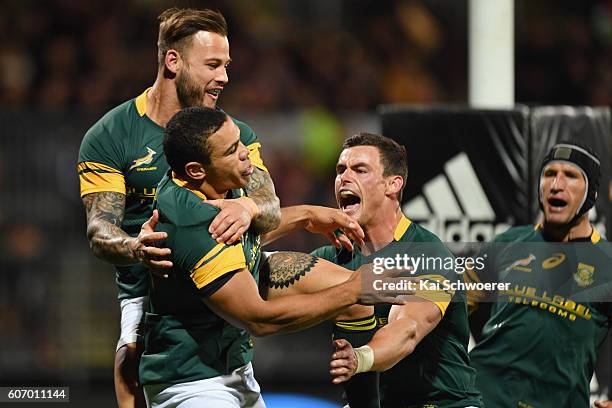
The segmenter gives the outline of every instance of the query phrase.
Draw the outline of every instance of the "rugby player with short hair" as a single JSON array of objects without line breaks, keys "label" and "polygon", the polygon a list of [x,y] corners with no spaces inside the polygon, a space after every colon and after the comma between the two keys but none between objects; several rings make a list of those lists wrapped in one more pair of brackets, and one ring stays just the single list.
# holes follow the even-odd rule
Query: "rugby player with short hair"
[{"label": "rugby player with short hair", "polygon": [[[164,140],[164,152],[171,169],[158,185],[155,206],[159,213],[158,230],[168,235],[164,243],[172,250],[172,271],[167,278],[154,275],[150,291],[150,307],[145,320],[145,347],[140,367],[140,376],[149,405],[153,407],[265,407],[251,364],[253,349],[251,334],[264,335],[305,328],[338,315],[347,307],[357,302],[371,304],[383,301],[402,302],[370,293],[361,283],[364,267],[353,273],[331,263],[306,254],[278,253],[271,254],[260,272],[260,244],[275,237],[261,236],[249,228],[234,244],[220,243],[212,237],[209,228],[220,209],[203,200],[242,197],[254,169],[249,159],[247,147],[240,141],[240,129],[224,112],[203,107],[181,109],[167,124]],[[337,285],[315,290],[309,294],[290,295],[282,289],[299,281],[306,284],[316,276],[342,276]],[[258,285],[260,274],[264,275],[271,289],[262,299]]]},{"label": "rugby player with short hair", "polygon": [[[497,237],[483,252],[489,255],[483,271],[469,270],[464,277],[467,282],[502,281],[511,283],[510,290],[494,294],[467,292],[471,309],[484,300],[492,301],[490,316],[482,331],[482,339],[470,353],[473,366],[477,369],[476,382],[487,407],[589,407],[590,380],[593,374],[598,347],[605,339],[612,322],[612,309],[610,285],[612,278],[610,247],[589,221],[588,212],[596,202],[600,178],[600,161],[590,148],[576,141],[554,145],[543,160],[538,184],[539,200],[543,215],[541,224],[512,228]],[[612,402],[597,401],[594,406],[601,408],[612,407]]]},{"label": "rugby player with short hair", "polygon": [[[419,290],[403,305],[380,305],[375,307],[375,315],[365,319],[336,323],[334,331],[334,351],[330,366],[334,384],[344,383],[350,407],[458,407],[481,406],[480,395],[474,386],[475,370],[470,367],[467,349],[469,333],[464,294],[457,292],[453,293],[440,290]],[[360,224],[365,234],[365,244],[356,246],[353,252],[328,246],[317,250],[312,253],[346,268],[354,270],[377,257],[394,258],[398,254],[406,254],[445,258],[452,255],[435,235],[408,219],[401,211],[400,202],[408,171],[405,148],[385,137],[362,132],[346,140],[336,166],[335,192],[338,204],[342,211]],[[423,281],[438,282],[448,279],[455,280],[454,271],[428,270],[414,273]],[[377,372],[380,377],[380,398],[376,386]]]},{"label": "rugby player with short hair", "polygon": [[[137,377],[139,355],[138,330],[148,294],[148,267],[167,268],[172,264],[162,258],[170,253],[167,248],[157,248],[152,244],[166,235],[152,230],[156,221],[155,214],[141,232],[141,226],[152,214],[151,207],[158,183],[169,168],[162,150],[163,131],[169,119],[182,108],[190,106],[216,107],[218,99],[228,81],[227,68],[230,62],[227,24],[223,16],[216,11],[171,8],[159,15],[158,60],[157,76],[152,86],[137,97],[112,109],[87,131],[81,145],[78,161],[80,192],[87,214],[87,234],[93,254],[117,267],[116,277],[121,305],[121,333],[117,348],[114,373],[117,398],[120,408],[144,404]],[[259,232],[268,232],[280,223],[280,208],[271,179],[260,157],[258,140],[252,129],[244,123],[233,119],[240,132],[241,141],[248,150],[253,169],[249,184],[245,188],[249,196],[218,203],[222,210],[211,225],[213,236],[220,242],[234,243],[251,225]]]}]

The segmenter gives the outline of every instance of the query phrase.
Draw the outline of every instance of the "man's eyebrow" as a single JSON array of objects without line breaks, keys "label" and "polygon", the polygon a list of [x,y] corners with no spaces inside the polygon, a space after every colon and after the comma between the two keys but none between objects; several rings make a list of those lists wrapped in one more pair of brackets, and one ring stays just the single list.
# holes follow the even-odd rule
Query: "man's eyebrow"
[{"label": "man's eyebrow", "polygon": [[343,162],[339,162],[336,164],[336,168],[341,167],[351,167],[351,168],[363,166],[364,167],[368,167],[370,166],[367,162],[363,161],[361,162],[359,162],[351,164],[350,166]]},{"label": "man's eyebrow", "polygon": [[[208,62],[212,62],[223,63],[223,59],[215,57],[210,57],[212,58],[208,58],[204,61]],[[228,64],[232,62],[232,60],[231,58],[227,60],[226,64]]]}]

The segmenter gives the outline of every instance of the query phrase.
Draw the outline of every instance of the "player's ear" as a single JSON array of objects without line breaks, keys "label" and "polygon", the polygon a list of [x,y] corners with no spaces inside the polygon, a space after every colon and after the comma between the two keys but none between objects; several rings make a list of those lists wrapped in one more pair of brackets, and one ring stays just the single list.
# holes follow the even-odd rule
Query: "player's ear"
[{"label": "player's ear", "polygon": [[164,60],[165,67],[171,73],[176,75],[180,69],[183,63],[181,55],[177,50],[173,49],[169,49],[166,53]]},{"label": "player's ear", "polygon": [[396,176],[392,176],[388,177],[387,182],[387,193],[390,194],[399,194],[401,191],[404,184],[404,182],[403,177],[402,177],[398,175],[394,175]]},{"label": "player's ear", "polygon": [[197,162],[189,162],[185,164],[185,174],[189,177],[196,180],[203,180],[206,175],[206,172],[204,167],[201,163]]}]

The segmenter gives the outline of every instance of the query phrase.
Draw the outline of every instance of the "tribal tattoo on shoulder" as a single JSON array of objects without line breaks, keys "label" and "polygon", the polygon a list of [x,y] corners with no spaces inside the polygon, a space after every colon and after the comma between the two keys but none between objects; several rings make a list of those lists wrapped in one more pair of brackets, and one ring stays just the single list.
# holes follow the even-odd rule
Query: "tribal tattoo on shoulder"
[{"label": "tribal tattoo on shoulder", "polygon": [[318,261],[318,258],[308,254],[293,252],[278,252],[269,256],[262,267],[262,279],[265,279],[264,284],[273,289],[279,289],[291,286],[314,267]]},{"label": "tribal tattoo on shoulder", "polygon": [[250,180],[245,188],[249,197],[256,203],[261,212],[253,219],[252,224],[256,231],[261,234],[274,230],[280,223],[280,201],[276,195],[273,182],[269,174],[261,169],[255,168]]}]

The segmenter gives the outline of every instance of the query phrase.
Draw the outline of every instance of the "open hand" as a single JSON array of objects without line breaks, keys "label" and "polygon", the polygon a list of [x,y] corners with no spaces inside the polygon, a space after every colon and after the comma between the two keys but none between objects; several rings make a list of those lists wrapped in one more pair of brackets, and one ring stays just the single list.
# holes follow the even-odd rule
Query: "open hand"
[{"label": "open hand", "polygon": [[[155,246],[155,242],[163,240],[167,238],[167,232],[155,232],[155,228],[158,222],[159,216],[158,210],[154,210],[152,216],[141,226],[141,230],[139,234],[136,238],[132,238],[129,242],[129,246],[130,250],[138,261],[146,265],[154,271],[157,269],[167,269],[172,268],[173,264],[167,258],[171,253],[170,248],[159,248]],[[167,274],[163,273],[161,274],[167,277]]]},{"label": "open hand", "polygon": [[[313,233],[318,233],[326,236],[332,243],[336,247],[344,246],[347,250],[352,251],[353,247],[351,240],[355,242],[359,245],[363,245],[365,236],[363,231],[357,222],[353,220],[347,215],[338,209],[319,206],[308,206],[308,218],[305,229]],[[341,229],[342,233],[337,235],[334,232]]]}]

